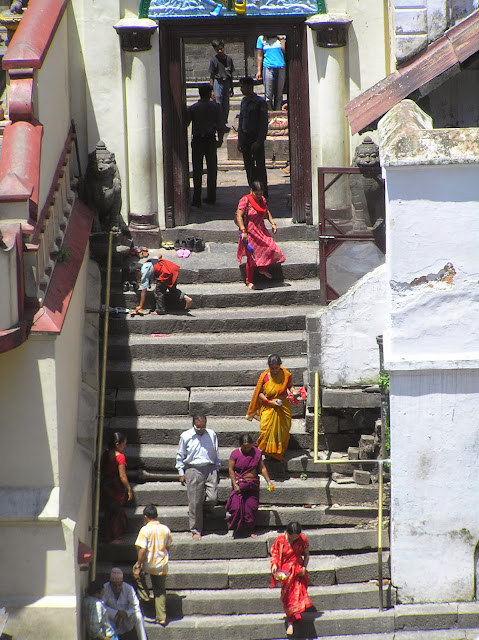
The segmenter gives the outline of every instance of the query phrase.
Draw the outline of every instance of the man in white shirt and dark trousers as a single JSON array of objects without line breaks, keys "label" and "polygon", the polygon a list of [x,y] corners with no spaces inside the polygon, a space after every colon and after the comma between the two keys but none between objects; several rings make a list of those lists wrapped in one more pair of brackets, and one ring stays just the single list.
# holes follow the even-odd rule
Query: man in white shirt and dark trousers
[{"label": "man in white shirt and dark trousers", "polygon": [[189,526],[194,540],[200,540],[203,527],[203,507],[212,508],[217,504],[217,489],[219,478],[220,461],[217,434],[212,430],[206,428],[207,417],[203,415],[193,415],[193,427],[181,434],[176,459],[176,465],[179,475],[179,481],[187,487],[189,515]]},{"label": "man in white shirt and dark trousers", "polygon": [[110,621],[117,629],[119,640],[147,640],[141,611],[139,601],[134,588],[123,580],[123,571],[119,568],[112,568],[110,575],[110,581],[104,584],[105,591],[103,599]]}]

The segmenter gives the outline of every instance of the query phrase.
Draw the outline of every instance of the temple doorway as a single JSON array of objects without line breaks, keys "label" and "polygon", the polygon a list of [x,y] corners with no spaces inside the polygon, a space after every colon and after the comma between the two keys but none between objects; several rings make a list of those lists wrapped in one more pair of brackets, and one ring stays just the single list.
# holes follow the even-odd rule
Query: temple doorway
[{"label": "temple doorway", "polygon": [[[284,33],[287,38],[288,94],[283,97],[288,100],[289,149],[276,142],[274,148],[282,152],[270,152],[268,178],[271,182],[270,197],[283,197],[288,192],[288,216],[295,222],[312,223],[311,192],[311,168],[307,56],[304,17],[290,17],[278,19],[245,19],[240,21],[224,19],[210,20],[171,20],[160,22],[160,57],[163,115],[164,178],[166,216],[166,226],[170,228],[195,221],[199,216],[224,216],[224,205],[229,210],[248,189],[241,158],[236,150],[235,117],[238,113],[241,95],[239,87],[235,86],[235,96],[232,102],[229,123],[231,130],[219,151],[218,196],[222,207],[197,210],[191,208],[188,138],[186,124],[186,105],[198,99],[198,84],[209,80],[207,72],[209,60],[215,54],[210,43],[212,39],[221,38],[225,41],[227,52],[234,58],[236,80],[242,75],[256,75],[255,44],[259,33]],[[290,181],[286,177],[286,172],[280,173],[288,164],[290,171]],[[263,96],[263,85],[259,84],[254,91]],[[234,216],[234,208],[229,214]]]}]

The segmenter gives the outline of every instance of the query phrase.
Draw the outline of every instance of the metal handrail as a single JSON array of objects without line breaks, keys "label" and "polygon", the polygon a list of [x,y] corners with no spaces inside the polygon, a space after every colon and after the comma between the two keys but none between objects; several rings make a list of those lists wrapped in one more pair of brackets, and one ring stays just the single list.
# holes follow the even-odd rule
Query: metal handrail
[{"label": "metal handrail", "polygon": [[93,536],[92,546],[93,550],[91,568],[91,581],[96,580],[96,574],[98,547],[99,513],[100,499],[100,487],[101,467],[100,463],[101,459],[103,444],[104,422],[105,393],[106,389],[106,375],[109,323],[110,290],[111,286],[111,270],[113,238],[114,233],[110,230],[109,237],[106,282],[104,323],[102,356],[101,371],[101,377],[98,424],[97,444],[94,505],[92,536]]},{"label": "metal handrail", "polygon": [[378,550],[378,581],[379,603],[379,610],[383,611],[383,561],[382,557],[383,547],[383,467],[384,463],[390,463],[389,459],[348,460],[335,459],[323,460],[318,458],[319,440],[319,373],[315,371],[314,385],[314,420],[313,443],[313,464],[320,464],[330,465],[339,464],[351,464],[378,463],[378,523],[377,527],[378,531],[378,540],[377,544]]}]

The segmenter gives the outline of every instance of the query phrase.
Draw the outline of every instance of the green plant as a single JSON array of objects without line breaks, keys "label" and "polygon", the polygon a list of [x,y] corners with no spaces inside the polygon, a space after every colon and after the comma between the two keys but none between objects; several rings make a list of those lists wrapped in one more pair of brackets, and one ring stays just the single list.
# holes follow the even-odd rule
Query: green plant
[{"label": "green plant", "polygon": [[69,248],[61,247],[58,252],[57,255],[57,262],[60,262],[69,263],[70,261],[72,250]]},{"label": "green plant", "polygon": [[389,388],[390,379],[389,372],[381,372],[378,376],[378,384],[381,390],[385,391],[385,392],[389,393]]}]

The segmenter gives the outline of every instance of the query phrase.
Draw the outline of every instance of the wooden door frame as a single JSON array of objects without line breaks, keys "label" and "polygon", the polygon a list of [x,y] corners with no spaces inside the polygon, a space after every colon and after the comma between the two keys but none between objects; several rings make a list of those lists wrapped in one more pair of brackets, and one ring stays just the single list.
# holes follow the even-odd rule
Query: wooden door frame
[{"label": "wooden door frame", "polygon": [[285,34],[287,38],[289,126],[292,210],[293,221],[312,224],[312,185],[307,42],[305,16],[292,16],[262,19],[255,16],[250,18],[180,19],[160,20],[160,70],[163,130],[164,188],[167,228],[187,224],[190,210],[189,193],[189,172],[184,170],[188,165],[188,152],[186,130],[186,99],[182,39],[190,37],[214,37],[219,33],[228,34],[229,39],[241,38],[254,32],[259,34],[265,31]]}]

